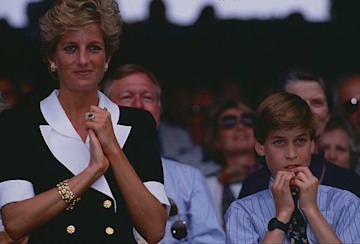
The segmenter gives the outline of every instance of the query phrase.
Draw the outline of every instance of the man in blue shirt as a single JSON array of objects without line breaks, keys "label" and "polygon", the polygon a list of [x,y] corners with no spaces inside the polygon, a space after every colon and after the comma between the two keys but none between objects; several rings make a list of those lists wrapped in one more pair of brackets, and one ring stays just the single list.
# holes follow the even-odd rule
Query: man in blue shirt
[{"label": "man in blue shirt", "polygon": [[[165,190],[172,206],[166,225],[165,236],[160,243],[224,243],[225,239],[225,235],[220,220],[217,215],[210,191],[204,177],[201,172],[192,166],[183,164],[166,158],[162,158],[162,162],[164,173],[164,180]],[[161,92],[160,86],[152,73],[140,66],[136,65],[124,65],[115,70],[105,83],[104,88],[104,93],[114,102],[121,106],[134,107],[147,110],[153,115],[158,127],[160,126],[161,104],[160,98]],[[174,141],[179,138],[173,138]],[[169,141],[164,143],[173,143]]]},{"label": "man in blue shirt", "polygon": [[[226,222],[226,243],[293,243],[297,237],[300,243],[360,243],[360,200],[353,193],[328,186],[320,185],[318,180],[308,168],[314,148],[314,139],[316,132],[316,124],[311,111],[306,102],[296,95],[288,93],[276,93],[265,99],[258,108],[255,119],[254,132],[256,140],[255,148],[258,154],[265,157],[266,163],[271,173],[270,188],[236,201],[231,204],[225,216]],[[299,219],[305,218],[304,226],[300,227],[300,231],[296,231],[296,227],[300,226],[301,220],[294,223],[295,213],[299,213]],[[298,191],[298,202],[292,194],[292,190]]]}]

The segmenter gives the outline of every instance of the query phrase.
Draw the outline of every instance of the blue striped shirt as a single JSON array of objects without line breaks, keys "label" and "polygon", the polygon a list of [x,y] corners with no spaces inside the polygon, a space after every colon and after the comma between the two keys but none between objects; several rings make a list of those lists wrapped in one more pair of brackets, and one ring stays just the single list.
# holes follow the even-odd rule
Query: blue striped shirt
[{"label": "blue striped shirt", "polygon": [[[249,196],[245,198],[234,201],[230,206],[225,214],[226,228],[226,243],[258,243],[263,242],[265,235],[268,230],[267,225],[271,218],[275,217],[275,203],[270,188]],[[320,211],[340,240],[344,243],[360,243],[360,199],[351,192],[328,186],[318,185],[317,203]],[[310,243],[318,243],[310,225],[307,223],[307,236]],[[287,234],[284,239],[284,243],[290,243],[289,235]]]}]

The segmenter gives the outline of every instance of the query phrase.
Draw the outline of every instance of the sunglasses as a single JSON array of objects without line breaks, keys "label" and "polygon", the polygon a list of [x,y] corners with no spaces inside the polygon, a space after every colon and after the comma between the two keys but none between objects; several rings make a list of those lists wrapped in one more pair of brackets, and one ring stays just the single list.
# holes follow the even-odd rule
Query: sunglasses
[{"label": "sunglasses", "polygon": [[[187,236],[187,227],[186,222],[182,220],[180,218],[174,222],[171,227],[171,232],[173,237],[178,240],[184,240]],[[178,208],[174,200],[170,198],[168,198],[171,206],[170,211],[169,218],[172,217],[176,217],[178,214]]]},{"label": "sunglasses", "polygon": [[248,127],[250,127],[252,128],[254,124],[254,115],[249,113],[245,113],[239,118],[234,115],[230,115],[222,117],[219,122],[219,126],[222,128],[226,129],[235,127],[238,123],[240,123]]},{"label": "sunglasses", "polygon": [[348,114],[352,114],[358,110],[360,101],[360,94],[359,96],[351,98],[351,99],[343,103],[343,108],[344,112]]}]

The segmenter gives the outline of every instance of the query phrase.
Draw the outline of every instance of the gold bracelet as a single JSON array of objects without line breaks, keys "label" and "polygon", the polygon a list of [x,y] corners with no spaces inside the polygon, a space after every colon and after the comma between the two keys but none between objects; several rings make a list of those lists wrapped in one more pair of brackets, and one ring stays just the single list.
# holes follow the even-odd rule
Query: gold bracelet
[{"label": "gold bracelet", "polygon": [[72,210],[77,202],[78,202],[82,199],[75,197],[75,196],[71,190],[67,182],[68,181],[67,179],[61,182],[56,185],[58,190],[58,192],[62,199],[63,200],[68,204],[68,208],[67,206],[66,210]]}]

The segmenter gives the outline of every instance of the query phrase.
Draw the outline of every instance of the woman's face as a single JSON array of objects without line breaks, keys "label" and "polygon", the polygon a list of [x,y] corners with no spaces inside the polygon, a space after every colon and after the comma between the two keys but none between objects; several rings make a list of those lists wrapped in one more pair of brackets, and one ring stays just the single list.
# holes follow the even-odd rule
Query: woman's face
[{"label": "woman's face", "polygon": [[317,144],[318,150],[323,152],[326,159],[330,162],[334,163],[334,164],[344,168],[350,168],[350,159],[351,155],[350,146],[350,136],[342,129],[338,128],[330,131],[325,131],[319,138]]},{"label": "woman's face", "polygon": [[285,88],[286,92],[292,93],[297,95],[307,102],[311,109],[314,115],[317,120],[317,135],[320,135],[323,131],[328,120],[330,116],[325,92],[319,83],[315,81],[301,80],[289,83]]},{"label": "woman's face", "polygon": [[[245,120],[247,113],[245,113],[236,108],[229,108],[224,111],[221,115],[219,119],[219,128],[218,135],[215,141],[215,147],[219,150],[228,155],[245,152],[254,152],[255,142],[252,125],[253,121],[252,118]],[[245,123],[241,121],[242,116]]]},{"label": "woman's face", "polygon": [[67,31],[61,36],[58,43],[53,58],[49,60],[55,62],[60,83],[60,89],[64,90],[64,89],[77,92],[82,92],[97,89],[99,83],[103,77],[105,70],[105,63],[109,61],[111,58],[106,58],[105,45],[101,28],[99,24],[93,23],[80,30],[74,31]]}]

